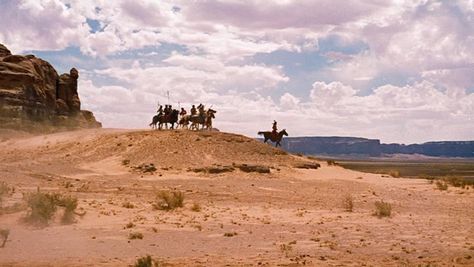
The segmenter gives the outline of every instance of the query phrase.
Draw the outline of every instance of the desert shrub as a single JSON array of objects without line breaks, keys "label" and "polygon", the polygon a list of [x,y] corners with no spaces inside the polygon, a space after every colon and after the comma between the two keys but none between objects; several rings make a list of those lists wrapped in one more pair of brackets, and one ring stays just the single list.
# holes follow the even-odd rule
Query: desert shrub
[{"label": "desert shrub", "polygon": [[126,203],[125,201],[122,205],[122,207],[129,209],[131,209],[135,208],[135,205],[132,203],[128,201]]},{"label": "desert shrub", "polygon": [[30,209],[25,219],[29,222],[32,223],[42,224],[43,225],[48,223],[53,216],[57,209],[56,201],[55,199],[55,195],[46,193],[44,193],[37,191],[39,192],[31,193],[27,194],[25,198],[26,198],[27,205]]},{"label": "desert shrub", "polygon": [[455,176],[447,176],[447,177],[443,179],[446,183],[451,185],[455,187],[465,187],[466,183],[465,179],[461,177]]},{"label": "desert shrub", "polygon": [[156,260],[155,260],[149,255],[142,257],[138,259],[137,260],[134,266],[135,267],[159,267],[160,265],[160,263]]},{"label": "desert shrub", "polygon": [[54,215],[58,207],[64,208],[64,212],[61,221],[64,223],[70,223],[74,221],[75,208],[76,210],[78,203],[77,198],[72,196],[64,196],[60,194],[56,193],[45,193],[39,191],[25,195],[27,205],[30,209],[25,219],[29,222],[38,224],[43,225],[47,224]]},{"label": "desert shrub", "polygon": [[58,194],[56,195],[55,196],[56,205],[64,208],[64,212],[62,217],[61,220],[63,223],[70,223],[74,222],[74,219],[75,211],[78,205],[78,201],[76,197],[70,196],[62,196]]},{"label": "desert shrub", "polygon": [[348,194],[349,195],[344,196],[343,201],[342,200],[344,210],[348,212],[352,212],[354,206],[353,199],[352,195]]},{"label": "desert shrub", "polygon": [[184,193],[180,191],[159,191],[156,196],[156,203],[154,204],[153,205],[155,209],[162,210],[171,210],[175,209],[179,207],[183,207],[184,197]]},{"label": "desert shrub", "polygon": [[129,224],[128,222],[124,228],[127,229],[135,227],[135,224],[133,222],[129,222]]},{"label": "desert shrub", "polygon": [[223,236],[228,237],[232,237],[237,235],[237,232],[227,232],[223,234],[225,235]]},{"label": "desert shrub", "polygon": [[201,206],[197,203],[193,203],[192,207],[191,208],[192,211],[197,212],[201,211]]},{"label": "desert shrub", "polygon": [[388,173],[391,177],[395,178],[399,178],[400,176],[400,172],[396,170],[390,170]]},{"label": "desert shrub", "polygon": [[329,166],[333,166],[338,164],[333,160],[327,160],[327,165]]},{"label": "desert shrub", "polygon": [[132,232],[131,234],[130,232],[128,238],[132,240],[135,239],[143,239],[144,235],[142,233],[138,232]]},{"label": "desert shrub", "polygon": [[375,204],[376,211],[375,209],[374,215],[380,218],[383,217],[389,217],[391,214],[391,208],[392,210],[391,204],[382,200],[383,201],[376,201]]},{"label": "desert shrub", "polygon": [[2,249],[5,245],[7,240],[10,233],[10,230],[8,229],[0,229],[0,238],[2,239],[1,243],[2,243],[0,246]]},{"label": "desert shrub", "polygon": [[435,183],[438,189],[444,191],[442,190],[447,190],[448,188],[448,184],[446,182],[439,180],[437,180],[436,183]]}]

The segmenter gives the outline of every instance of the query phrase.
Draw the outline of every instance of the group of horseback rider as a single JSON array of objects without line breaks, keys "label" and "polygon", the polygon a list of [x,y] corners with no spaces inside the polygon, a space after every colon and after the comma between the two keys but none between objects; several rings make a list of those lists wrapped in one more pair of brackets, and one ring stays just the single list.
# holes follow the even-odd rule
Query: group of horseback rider
[{"label": "group of horseback rider", "polygon": [[197,106],[197,109],[193,104],[190,110],[190,114],[188,115],[186,110],[182,107],[180,111],[173,109],[172,105],[165,105],[164,109],[162,105],[160,105],[157,111],[157,115],[154,116],[152,123],[149,124],[153,128],[157,128],[156,125],[158,122],[158,129],[161,129],[163,123],[168,129],[168,123],[172,124],[171,125],[171,129],[174,129],[174,124],[177,123],[183,128],[187,128],[191,122],[191,129],[199,130],[201,125],[201,129],[212,129],[212,120],[215,116],[216,111],[210,108],[206,110],[204,105],[202,103]]}]

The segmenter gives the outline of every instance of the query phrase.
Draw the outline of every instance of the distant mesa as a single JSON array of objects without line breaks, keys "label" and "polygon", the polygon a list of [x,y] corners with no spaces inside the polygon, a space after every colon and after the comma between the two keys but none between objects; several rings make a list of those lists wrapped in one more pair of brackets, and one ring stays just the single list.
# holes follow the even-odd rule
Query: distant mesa
[{"label": "distant mesa", "polygon": [[299,153],[312,155],[331,156],[357,156],[380,157],[399,154],[422,155],[436,157],[453,157],[474,158],[474,141],[457,141],[429,142],[421,144],[412,144],[408,145],[400,144],[383,144],[377,139],[370,139],[354,137],[318,137],[290,137],[282,140],[282,148],[293,153]]},{"label": "distant mesa", "polygon": [[85,110],[81,110],[81,104],[78,93],[77,81],[80,73],[73,67],[68,74],[58,75],[55,69],[46,61],[31,55],[12,55],[8,48],[0,43],[0,128],[5,128],[37,132],[54,131],[60,129],[93,128],[101,127],[101,123],[97,122],[92,112]]}]

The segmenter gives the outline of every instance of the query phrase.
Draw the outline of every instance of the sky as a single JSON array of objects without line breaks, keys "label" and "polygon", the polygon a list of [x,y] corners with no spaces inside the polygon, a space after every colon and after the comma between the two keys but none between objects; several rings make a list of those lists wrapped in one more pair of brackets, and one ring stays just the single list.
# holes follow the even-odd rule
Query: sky
[{"label": "sky", "polygon": [[48,61],[62,74],[75,66],[80,72],[78,89],[83,109],[91,110],[104,127],[131,128],[146,128],[160,103],[189,109],[192,104],[202,103],[218,111],[213,125],[222,131],[238,133],[253,137],[261,130],[271,130],[273,119],[292,136],[354,136],[379,139],[383,142],[414,143],[449,140],[474,140],[474,0],[450,0],[440,1],[418,0],[213,0],[115,0],[0,0],[0,41],[15,54],[34,54]]}]

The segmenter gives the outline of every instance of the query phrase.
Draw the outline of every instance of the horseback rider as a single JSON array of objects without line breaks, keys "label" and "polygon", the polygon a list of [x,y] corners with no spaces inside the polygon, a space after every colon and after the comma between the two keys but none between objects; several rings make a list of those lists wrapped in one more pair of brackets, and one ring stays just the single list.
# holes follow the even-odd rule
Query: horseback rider
[{"label": "horseback rider", "polygon": [[185,109],[183,108],[181,108],[181,110],[179,114],[181,117],[184,117],[187,113]]},{"label": "horseback rider", "polygon": [[162,115],[163,111],[163,107],[164,106],[160,105],[157,111],[157,113],[159,116]]},{"label": "horseback rider", "polygon": [[206,116],[205,112],[204,105],[200,104],[198,107],[199,112],[199,116],[202,118],[205,118],[205,114]]},{"label": "horseback rider", "polygon": [[277,126],[277,122],[274,120],[272,127],[272,135],[276,137],[278,135]]},{"label": "horseback rider", "polygon": [[192,107],[190,111],[191,115],[192,116],[197,115],[197,110],[195,106],[196,105],[192,105]]}]

